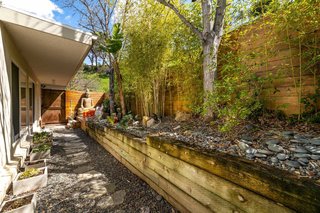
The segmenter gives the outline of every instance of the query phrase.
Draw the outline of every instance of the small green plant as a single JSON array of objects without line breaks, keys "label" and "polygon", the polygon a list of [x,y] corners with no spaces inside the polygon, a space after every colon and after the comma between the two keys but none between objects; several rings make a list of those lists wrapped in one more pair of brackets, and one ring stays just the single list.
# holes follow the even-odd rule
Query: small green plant
[{"label": "small green plant", "polygon": [[129,124],[129,123],[133,121],[133,117],[132,114],[128,114],[124,116],[123,117],[119,123],[119,126],[125,128],[127,128]]},{"label": "small green plant", "polygon": [[262,103],[259,97],[262,90],[263,79],[253,74],[246,66],[238,56],[232,53],[224,55],[225,64],[221,67],[221,78],[215,82],[214,92],[208,95],[208,98],[206,103],[213,111],[214,115],[223,122],[219,127],[219,131],[225,132],[229,131],[235,126],[241,123],[241,121],[249,117],[256,117],[256,114],[261,113]]},{"label": "small green plant", "polygon": [[44,152],[50,150],[51,148],[51,146],[47,144],[42,144],[32,149],[32,153]]},{"label": "small green plant", "polygon": [[41,170],[36,168],[30,168],[26,169],[19,177],[19,180],[21,180],[36,176],[40,174],[41,174]]},{"label": "small green plant", "polygon": [[52,134],[48,132],[42,131],[44,132],[35,133],[33,137],[33,143],[36,144],[44,143],[48,143],[52,142]]}]

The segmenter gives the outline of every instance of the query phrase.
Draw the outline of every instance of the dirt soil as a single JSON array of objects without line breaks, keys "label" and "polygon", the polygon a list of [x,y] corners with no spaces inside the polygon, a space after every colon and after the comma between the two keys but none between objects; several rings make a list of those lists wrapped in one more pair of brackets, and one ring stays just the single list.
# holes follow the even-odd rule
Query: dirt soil
[{"label": "dirt soil", "polygon": [[18,200],[7,202],[4,206],[2,210],[1,208],[1,213],[2,211],[4,212],[19,208],[20,207],[21,207],[30,203],[32,199],[32,195],[25,197],[21,199],[16,199]]}]

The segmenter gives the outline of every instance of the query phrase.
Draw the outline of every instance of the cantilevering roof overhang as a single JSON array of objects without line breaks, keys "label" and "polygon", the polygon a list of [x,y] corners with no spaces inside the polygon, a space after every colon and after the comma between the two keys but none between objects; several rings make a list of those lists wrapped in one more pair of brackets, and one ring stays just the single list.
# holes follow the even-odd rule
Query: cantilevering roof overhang
[{"label": "cantilevering roof overhang", "polygon": [[65,87],[79,69],[97,37],[89,33],[85,32],[48,20],[43,19],[27,13],[1,5],[0,2],[0,21],[10,35],[14,42],[16,47],[28,64],[37,80],[42,84],[50,86]]}]

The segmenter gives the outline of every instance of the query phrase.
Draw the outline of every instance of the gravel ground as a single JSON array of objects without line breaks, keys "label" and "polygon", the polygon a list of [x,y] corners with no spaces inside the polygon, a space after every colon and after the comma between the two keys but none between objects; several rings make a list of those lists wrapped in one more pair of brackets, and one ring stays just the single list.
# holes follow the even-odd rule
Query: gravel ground
[{"label": "gravel ground", "polygon": [[54,127],[54,145],[52,151],[52,157],[49,163],[49,173],[48,186],[38,191],[38,201],[37,199],[38,212],[91,212],[141,212],[145,213],[152,212],[176,212],[173,207],[143,181],[132,173],[101,146],[79,129],[73,130],[67,130],[62,127]]}]

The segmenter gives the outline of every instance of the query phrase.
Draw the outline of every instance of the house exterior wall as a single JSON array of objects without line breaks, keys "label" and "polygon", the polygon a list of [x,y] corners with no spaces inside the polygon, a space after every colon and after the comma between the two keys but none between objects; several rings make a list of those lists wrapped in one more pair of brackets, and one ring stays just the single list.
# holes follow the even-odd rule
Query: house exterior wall
[{"label": "house exterior wall", "polygon": [[[1,179],[0,184],[0,203],[1,203],[6,193],[6,191],[12,180],[16,175],[18,166],[23,162],[29,148],[29,142],[26,141],[27,136],[32,130],[35,131],[39,126],[39,120],[41,116],[41,85],[34,76],[30,68],[24,59],[19,53],[19,51],[14,44],[13,40],[6,30],[4,24],[0,22],[0,175]],[[26,85],[26,93],[27,107],[26,111],[27,115],[27,128],[20,130],[20,137],[15,140],[13,131],[12,112],[11,88],[12,84],[11,77],[12,77],[11,66],[13,62],[20,70],[24,72],[27,78]],[[35,86],[34,105],[35,115],[33,123],[29,123],[29,115],[28,117],[29,109],[29,82],[33,82]],[[28,127],[32,126],[32,128]]]}]

